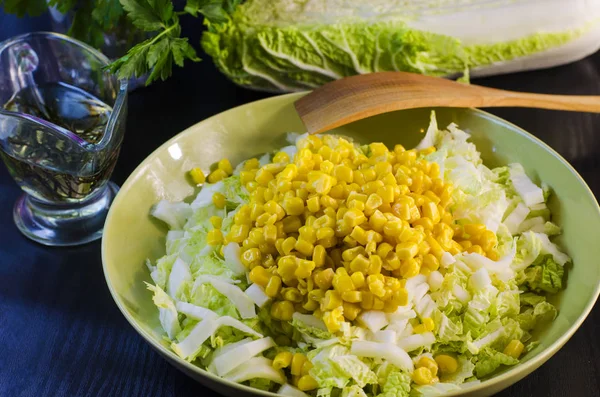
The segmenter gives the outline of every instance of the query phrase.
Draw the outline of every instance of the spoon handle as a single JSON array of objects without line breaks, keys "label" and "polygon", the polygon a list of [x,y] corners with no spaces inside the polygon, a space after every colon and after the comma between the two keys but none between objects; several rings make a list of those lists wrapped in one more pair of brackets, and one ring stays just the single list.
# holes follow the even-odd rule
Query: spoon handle
[{"label": "spoon handle", "polygon": [[461,84],[451,80],[402,72],[384,72],[349,77],[323,85],[294,103],[297,111],[309,133],[319,133],[365,118],[379,114],[404,109],[430,107],[526,107],[573,111],[596,112],[600,113],[600,96],[582,96],[535,94],[501,90],[474,85]]}]

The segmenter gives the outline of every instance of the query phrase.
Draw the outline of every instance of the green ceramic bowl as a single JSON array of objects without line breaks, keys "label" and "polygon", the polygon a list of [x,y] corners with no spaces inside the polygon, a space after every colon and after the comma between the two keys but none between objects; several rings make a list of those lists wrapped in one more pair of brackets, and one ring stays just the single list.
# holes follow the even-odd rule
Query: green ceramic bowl
[{"label": "green ceramic bowl", "polygon": [[[143,282],[152,280],[144,263],[147,258],[154,260],[164,254],[166,228],[149,217],[151,206],[162,199],[177,201],[190,196],[195,191],[186,178],[186,172],[197,165],[207,170],[211,164],[224,157],[229,158],[234,164],[255,155],[272,150],[282,145],[285,133],[305,131],[292,104],[303,94],[291,94],[258,101],[219,114],[195,125],[165,143],[153,153],[135,170],[122,187],[112,206],[106,222],[102,247],[103,264],[106,280],[115,302],[132,326],[159,352],[172,364],[204,385],[225,395],[275,395],[223,380],[181,359],[171,351],[163,340],[157,311]],[[470,133],[488,167],[519,161],[536,181],[544,180],[555,192],[550,203],[555,219],[565,229],[560,241],[574,261],[574,266],[568,273],[567,289],[555,298],[561,312],[553,324],[538,334],[540,345],[524,357],[521,364],[507,369],[496,376],[464,391],[467,396],[487,396],[502,390],[526,376],[540,366],[562,347],[582,323],[592,308],[600,292],[600,246],[597,242],[597,232],[600,228],[600,210],[592,193],[574,169],[552,149],[528,133],[505,121],[484,112],[470,109],[447,109],[437,109],[439,125],[444,127],[453,121]],[[364,142],[381,141],[392,146],[397,143],[413,147],[422,136],[418,133],[428,126],[430,108],[390,113],[359,121],[336,130]]]}]

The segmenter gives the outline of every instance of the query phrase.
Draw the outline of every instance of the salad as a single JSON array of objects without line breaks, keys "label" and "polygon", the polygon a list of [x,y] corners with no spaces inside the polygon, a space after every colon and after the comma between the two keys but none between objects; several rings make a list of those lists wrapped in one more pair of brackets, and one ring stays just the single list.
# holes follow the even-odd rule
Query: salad
[{"label": "salad", "polygon": [[151,214],[168,225],[165,256],[147,264],[154,284],[149,284],[169,346],[178,356],[226,379],[288,396],[345,397],[431,396],[469,387],[494,374],[499,368],[519,364],[519,358],[537,345],[531,333],[537,325],[554,320],[558,311],[546,298],[562,289],[565,266],[571,260],[550,238],[560,233],[546,205],[550,191],[533,183],[519,163],[489,170],[468,135],[454,124],[440,131],[433,112],[430,125],[418,147],[408,150],[398,144],[391,150],[380,142],[362,146],[338,135],[313,136],[289,134],[290,145],[233,167],[227,159],[221,160],[207,176],[197,167],[189,175],[202,188],[191,203],[160,201]]}]

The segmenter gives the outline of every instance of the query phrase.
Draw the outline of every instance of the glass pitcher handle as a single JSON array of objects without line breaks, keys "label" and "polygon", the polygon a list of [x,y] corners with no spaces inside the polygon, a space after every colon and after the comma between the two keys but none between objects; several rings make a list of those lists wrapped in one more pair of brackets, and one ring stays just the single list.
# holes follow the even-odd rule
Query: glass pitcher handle
[{"label": "glass pitcher handle", "polygon": [[11,47],[10,50],[11,56],[19,74],[30,74],[37,70],[39,63],[39,59],[37,54],[31,47],[28,43],[18,43]]},{"label": "glass pitcher handle", "polygon": [[13,78],[13,83],[16,87],[18,92],[19,91],[27,88],[35,102],[38,109],[44,116],[48,120],[49,116],[44,99],[39,90],[34,78],[33,74],[37,69],[39,65],[39,58],[35,50],[31,47],[29,43],[18,43],[10,48],[11,63],[16,73],[16,82]]}]

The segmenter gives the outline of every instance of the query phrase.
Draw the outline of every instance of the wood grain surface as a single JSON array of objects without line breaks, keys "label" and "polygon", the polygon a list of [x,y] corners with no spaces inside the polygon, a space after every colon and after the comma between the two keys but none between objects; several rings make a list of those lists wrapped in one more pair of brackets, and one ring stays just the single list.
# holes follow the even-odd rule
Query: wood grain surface
[{"label": "wood grain surface", "polygon": [[[42,247],[22,237],[12,222],[12,207],[20,192],[4,166],[0,164],[0,397],[141,396],[181,397],[192,396],[212,397],[217,395],[176,370],[151,349],[126,321],[115,305],[107,289],[101,267],[99,242],[72,249]],[[128,129],[113,180],[120,184],[147,155],[170,137],[202,119],[241,104],[265,97],[265,95],[236,87],[215,70],[209,59],[198,64],[188,64],[168,81],[133,93],[129,102]],[[498,395],[502,397],[600,397],[600,309],[597,305],[581,328],[557,354],[531,375]],[[583,176],[598,198],[600,194],[600,115],[511,108],[493,110],[497,114],[535,134],[567,158]],[[572,95],[600,95],[600,53],[576,63],[552,69],[477,80],[473,83],[497,88]],[[5,17],[0,10],[0,41],[23,31],[49,28],[37,20],[18,21]],[[186,26],[192,43],[198,43],[198,33]]]},{"label": "wood grain surface", "polygon": [[309,133],[321,133],[361,119],[396,110],[430,107],[454,107],[477,108],[504,107],[522,107],[561,110],[565,111],[600,112],[600,96],[562,95],[552,95],[510,91],[485,87],[474,84],[463,84],[451,80],[403,72],[381,72],[354,76],[325,84],[297,101],[295,107]]}]

